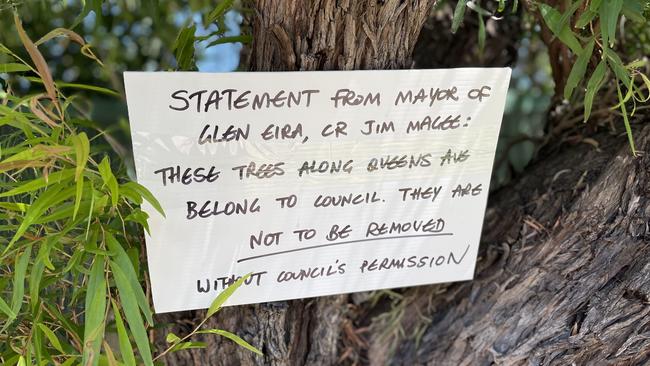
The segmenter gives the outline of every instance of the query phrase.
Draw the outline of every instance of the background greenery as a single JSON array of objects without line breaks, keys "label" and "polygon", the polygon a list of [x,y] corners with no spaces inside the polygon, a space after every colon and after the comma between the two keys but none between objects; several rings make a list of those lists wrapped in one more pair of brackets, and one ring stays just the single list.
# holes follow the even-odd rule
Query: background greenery
[{"label": "background greenery", "polygon": [[[237,49],[251,41],[246,29],[232,31],[242,19],[236,14],[248,14],[247,8],[235,1],[194,1],[180,2],[145,0],[13,1],[1,0],[0,15],[0,165],[0,362],[10,365],[47,364],[148,364],[163,360],[166,353],[204,346],[192,340],[195,334],[209,333],[227,337],[254,352],[260,352],[235,335],[219,329],[202,329],[203,322],[187,335],[167,334],[167,349],[155,351],[152,346],[153,332],[164,332],[152,316],[146,275],[143,231],[147,229],[147,215],[138,208],[143,199],[162,210],[148,191],[134,181],[121,72],[125,70],[205,70],[216,65],[238,65]],[[650,35],[647,24],[648,2],[637,0],[571,0],[552,5],[527,3],[525,11],[526,36],[521,44],[499,150],[495,183],[503,184],[524,168],[547,141],[591,116],[621,115],[623,123],[612,127],[626,130],[632,154],[636,154],[630,124],[637,110],[646,107],[649,86],[647,56],[650,46]],[[448,2],[455,9],[450,32],[463,27],[463,18],[476,17],[478,26],[477,47],[483,48],[491,35],[485,24],[522,11],[519,1]],[[567,86],[554,96],[553,73],[555,60],[549,60],[545,50],[549,40],[539,36],[547,28],[567,51],[570,72],[562,81]],[[206,316],[213,315],[237,285],[218,297]],[[232,53],[208,51],[225,44]]]}]

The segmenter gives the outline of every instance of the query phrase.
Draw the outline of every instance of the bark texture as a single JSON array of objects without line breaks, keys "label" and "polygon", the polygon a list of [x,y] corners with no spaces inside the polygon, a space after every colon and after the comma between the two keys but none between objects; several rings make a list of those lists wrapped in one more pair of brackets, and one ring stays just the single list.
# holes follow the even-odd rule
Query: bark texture
[{"label": "bark texture", "polygon": [[[276,0],[256,0],[252,25],[254,42],[250,59],[251,71],[384,69],[407,68],[411,66],[411,55],[421,28],[436,0],[384,0],[304,0],[298,1]],[[264,356],[259,357],[227,340],[217,337],[204,337],[209,349],[171,354],[164,360],[169,364],[228,365],[327,365],[336,364],[340,356],[339,338],[348,305],[348,295],[226,308],[205,326],[230,330],[264,351]],[[190,312],[164,316],[161,321],[177,324],[170,330],[178,334],[186,334],[203,316],[205,312]],[[158,344],[162,346],[165,340],[159,339]]]},{"label": "bark texture", "polygon": [[254,41],[250,69],[258,71],[383,69],[409,68],[411,64],[411,55],[423,24],[429,15],[435,0],[412,0],[408,1],[396,0],[309,0],[297,1],[275,0],[257,0],[255,4],[256,12],[253,22],[253,37]]},{"label": "bark texture", "polygon": [[[650,154],[633,159],[624,138],[601,134],[594,137],[600,144],[600,150],[585,143],[555,151],[535,166],[514,186],[505,188],[491,197],[484,228],[481,256],[474,281],[458,284],[432,286],[407,290],[403,295],[406,300],[399,326],[407,332],[401,339],[380,337],[381,327],[375,328],[370,343],[369,359],[371,364],[438,365],[512,365],[521,364],[544,365],[644,365],[650,362]],[[642,151],[650,150],[650,125],[635,134]]]}]

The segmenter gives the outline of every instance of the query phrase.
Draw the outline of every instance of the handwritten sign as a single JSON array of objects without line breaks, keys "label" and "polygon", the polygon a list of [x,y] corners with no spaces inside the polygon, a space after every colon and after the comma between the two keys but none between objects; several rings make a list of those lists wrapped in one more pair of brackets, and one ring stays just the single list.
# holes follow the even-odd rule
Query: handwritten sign
[{"label": "handwritten sign", "polygon": [[212,300],[240,276],[253,274],[226,304],[233,305],[472,279],[474,271],[494,156],[510,75],[508,68],[472,68],[440,70],[290,72],[266,73],[124,73],[138,182],[150,189],[165,210],[165,218],[146,203],[142,209],[149,214],[150,235],[145,238],[154,304],[157,313],[209,307]]}]

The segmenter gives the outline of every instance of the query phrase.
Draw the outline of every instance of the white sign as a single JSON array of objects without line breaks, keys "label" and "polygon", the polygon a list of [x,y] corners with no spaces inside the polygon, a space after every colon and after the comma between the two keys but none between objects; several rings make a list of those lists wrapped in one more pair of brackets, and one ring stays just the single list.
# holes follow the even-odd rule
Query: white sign
[{"label": "white sign", "polygon": [[496,145],[510,76],[508,67],[435,70],[220,73],[124,73],[138,182],[153,192],[165,210],[165,218],[145,203],[143,210],[149,214],[150,235],[145,239],[155,308],[158,313],[204,308],[236,278],[252,272],[250,279],[228,300],[229,305],[252,303],[472,279],[474,271]]}]

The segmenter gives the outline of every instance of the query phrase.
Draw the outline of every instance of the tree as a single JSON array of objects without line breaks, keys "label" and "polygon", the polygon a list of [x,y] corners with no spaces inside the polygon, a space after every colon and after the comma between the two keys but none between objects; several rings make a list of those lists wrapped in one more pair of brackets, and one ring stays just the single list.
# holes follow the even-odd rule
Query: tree
[{"label": "tree", "polygon": [[[176,354],[171,362],[260,365],[333,364],[341,360],[374,364],[572,364],[642,364],[650,360],[649,315],[650,268],[647,264],[650,217],[649,185],[650,156],[632,157],[626,140],[601,130],[596,120],[587,141],[596,144],[567,145],[563,140],[546,146],[539,154],[540,158],[526,174],[490,198],[475,281],[404,289],[397,301],[387,295],[369,302],[369,295],[348,295],[230,308],[216,321],[218,326],[234,329],[264,352],[264,357],[255,357],[215,338],[208,351]],[[301,6],[273,0],[257,2],[253,28],[252,70],[292,70],[394,68],[409,67],[414,41],[434,2],[367,1],[331,2],[310,1]],[[566,69],[568,49],[555,39],[544,24],[545,40],[553,43],[554,54],[563,73],[555,73],[560,94],[572,68]],[[650,141],[650,128],[633,125],[639,151],[647,151]],[[188,315],[175,315],[167,319],[176,320]],[[464,56],[451,53],[451,60]]]},{"label": "tree", "polygon": [[[410,68],[411,54],[423,24],[435,2],[431,0],[411,1],[390,0],[379,2],[372,0],[353,0],[342,2],[313,0],[298,2],[275,0],[256,1],[252,23],[253,42],[250,69],[256,71],[387,69]],[[340,356],[338,344],[347,309],[349,295],[338,296],[236,307],[224,310],[217,325],[236,330],[241,336],[257,345],[264,355],[259,357],[226,342],[211,343],[207,352],[176,353],[167,360],[172,364],[195,363],[216,365],[257,364],[295,365],[302,364],[335,364]],[[180,322],[183,316],[173,315],[165,320]]]},{"label": "tree", "polygon": [[[1,79],[0,144],[3,148],[0,164],[0,245],[3,270],[0,276],[0,361],[11,364],[47,360],[90,363],[137,360],[132,355],[149,364],[156,354],[169,364],[386,364],[640,364],[649,363],[650,233],[650,127],[641,125],[649,109],[640,103],[648,93],[647,62],[633,59],[648,52],[647,2],[638,1],[548,1],[541,3],[523,0],[528,16],[538,20],[544,42],[550,47],[557,97],[548,118],[546,142],[527,171],[491,195],[475,281],[226,308],[208,321],[208,326],[231,330],[263,351],[261,357],[225,339],[204,335],[207,348],[167,354],[181,338],[203,323],[205,312],[189,312],[155,317],[156,323],[169,322],[173,334],[151,327],[151,312],[143,283],[142,231],[147,217],[136,207],[144,199],[156,204],[147,190],[131,182],[110,131],[105,130],[86,112],[83,96],[68,97],[61,89],[72,87],[53,79],[48,67],[37,47],[33,47],[13,11],[8,14],[20,35],[11,46],[24,45],[27,51],[17,54],[0,44],[0,71],[18,76]],[[429,18],[431,9],[444,2],[389,0],[303,1],[257,0],[250,17],[254,43],[248,61],[251,70],[329,70],[409,68],[416,41],[428,18],[427,33],[450,28],[464,33],[447,39],[433,35],[436,67],[442,59],[449,67],[472,62],[457,42],[476,44],[483,63],[510,63],[518,34],[496,39],[491,28],[504,25],[489,20],[518,1],[472,2],[450,1],[454,16],[440,23]],[[182,28],[174,44],[177,67],[194,67],[193,43],[196,39],[193,26]],[[215,22],[233,2],[224,0],[203,16]],[[98,14],[111,7],[99,0],[83,1],[82,16],[92,8]],[[64,31],[62,35],[81,44],[74,52],[87,56],[89,48],[73,34]],[[622,32],[621,16],[638,23],[634,32]],[[115,91],[82,84],[82,90],[119,96]],[[420,42],[418,61],[423,65],[431,48]],[[177,8],[167,4],[159,6],[171,22]],[[519,17],[508,18],[504,29],[520,29]],[[577,125],[593,104],[594,110],[588,126]],[[34,36],[46,34],[51,24],[33,20],[34,28],[47,26]],[[630,143],[610,126],[625,126]],[[97,58],[90,57],[84,65],[97,68]],[[24,89],[25,95],[13,94],[13,85]],[[119,346],[104,336],[115,332]],[[92,73],[84,72],[82,80],[92,83]],[[462,18],[473,20],[469,26],[460,26]],[[38,14],[48,14],[47,7],[38,6]],[[189,4],[203,10],[203,0]],[[152,357],[149,341],[158,349]],[[198,348],[198,342],[179,346]],[[157,55],[168,60],[169,51]],[[121,55],[108,47],[113,58]]]}]

